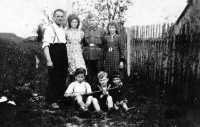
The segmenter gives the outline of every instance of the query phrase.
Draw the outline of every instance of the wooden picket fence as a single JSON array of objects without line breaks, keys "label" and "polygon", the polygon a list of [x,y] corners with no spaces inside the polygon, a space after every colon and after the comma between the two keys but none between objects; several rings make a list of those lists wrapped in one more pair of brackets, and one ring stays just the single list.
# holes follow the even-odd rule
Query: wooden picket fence
[{"label": "wooden picket fence", "polygon": [[175,25],[171,23],[162,24],[143,26],[135,26],[127,29],[127,69],[128,75],[135,72],[139,73],[146,80],[155,82],[155,84],[159,84],[160,89],[164,92],[170,96],[175,96],[184,100],[187,101],[191,100],[192,101],[196,98],[200,98],[200,38],[199,25],[187,23],[180,28],[180,32],[177,36],[174,32],[175,30]]}]

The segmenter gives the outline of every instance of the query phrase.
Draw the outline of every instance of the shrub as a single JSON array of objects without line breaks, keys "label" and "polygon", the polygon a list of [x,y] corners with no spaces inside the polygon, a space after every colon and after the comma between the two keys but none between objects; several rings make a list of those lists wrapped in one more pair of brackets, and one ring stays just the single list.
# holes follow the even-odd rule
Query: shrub
[{"label": "shrub", "polygon": [[[0,66],[0,89],[3,90],[7,89],[9,90],[15,87],[13,85],[19,84],[17,85],[23,85],[26,83],[31,82],[38,79],[39,78],[43,77],[44,78],[43,76],[46,71],[44,71],[44,65],[45,65],[43,52],[41,48],[41,44],[39,43],[33,42],[29,42],[24,39],[19,37],[14,34],[10,33],[0,33]],[[36,69],[36,61],[35,56],[37,56],[40,60],[40,68]]]}]

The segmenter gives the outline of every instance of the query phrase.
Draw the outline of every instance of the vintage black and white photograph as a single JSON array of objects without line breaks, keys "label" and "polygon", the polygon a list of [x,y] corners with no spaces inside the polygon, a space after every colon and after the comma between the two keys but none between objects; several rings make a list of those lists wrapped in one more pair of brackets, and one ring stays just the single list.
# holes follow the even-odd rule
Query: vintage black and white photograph
[{"label": "vintage black and white photograph", "polygon": [[0,127],[200,127],[200,0],[1,0],[0,9],[0,123]]}]

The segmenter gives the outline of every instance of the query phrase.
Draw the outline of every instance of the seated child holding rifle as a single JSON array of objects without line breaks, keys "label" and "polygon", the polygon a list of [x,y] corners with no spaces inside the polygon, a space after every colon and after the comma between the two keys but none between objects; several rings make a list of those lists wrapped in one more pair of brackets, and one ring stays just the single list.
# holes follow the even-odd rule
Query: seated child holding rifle
[{"label": "seated child holding rifle", "polygon": [[[75,101],[79,105],[80,109],[79,110],[81,113],[88,112],[88,108],[91,104],[93,99],[93,97],[86,94],[90,94],[92,91],[91,92],[91,87],[86,81],[85,83],[86,70],[83,68],[77,68],[75,72],[75,81],[70,84],[67,89],[64,95],[66,97],[73,97]],[[85,103],[83,102],[86,101]]]},{"label": "seated child holding rifle", "polygon": [[127,101],[124,97],[124,94],[123,83],[122,83],[120,74],[117,72],[116,71],[113,75],[112,80],[114,86],[112,87],[113,91],[112,89],[111,94],[113,95],[113,99],[114,105],[115,110],[119,110],[120,106],[121,107],[126,111],[130,111],[128,110],[132,109],[132,107],[130,108],[128,108],[127,103],[126,105]]},{"label": "seated child holding rifle", "polygon": [[94,93],[93,96],[94,97],[93,100],[93,104],[96,111],[96,112],[100,112],[102,111],[107,112],[112,110],[113,108],[113,102],[112,98],[109,93],[110,85],[108,85],[109,77],[108,79],[108,74],[106,72],[102,71],[100,71],[97,76],[98,78],[99,84],[101,85],[97,85],[96,89],[95,90],[100,92],[98,92]]}]

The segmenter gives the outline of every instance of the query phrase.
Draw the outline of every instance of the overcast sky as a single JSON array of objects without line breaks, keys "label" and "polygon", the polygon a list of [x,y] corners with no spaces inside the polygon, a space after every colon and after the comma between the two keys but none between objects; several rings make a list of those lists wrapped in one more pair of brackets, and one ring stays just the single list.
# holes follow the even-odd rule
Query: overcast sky
[{"label": "overcast sky", "polygon": [[132,8],[130,9],[128,14],[127,17],[127,24],[128,26],[137,25],[144,25],[160,23],[165,22],[175,22],[182,12],[187,4],[187,0],[135,0],[135,3],[134,3]]},{"label": "overcast sky", "polygon": [[[54,9],[61,8],[65,10],[69,9],[71,9],[71,0],[1,0],[0,9],[0,17],[1,15],[0,24],[0,32],[10,32],[22,37],[26,37],[34,35],[34,30],[44,17],[42,12],[43,8],[48,14],[51,14]],[[186,0],[134,0],[133,6],[129,11],[128,15],[127,16],[127,21],[126,26],[138,25],[155,24],[161,22],[175,22],[177,18],[178,18],[185,7],[187,3]]]}]

